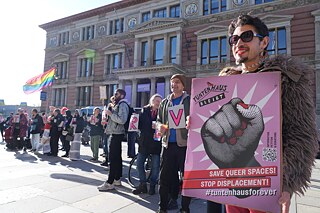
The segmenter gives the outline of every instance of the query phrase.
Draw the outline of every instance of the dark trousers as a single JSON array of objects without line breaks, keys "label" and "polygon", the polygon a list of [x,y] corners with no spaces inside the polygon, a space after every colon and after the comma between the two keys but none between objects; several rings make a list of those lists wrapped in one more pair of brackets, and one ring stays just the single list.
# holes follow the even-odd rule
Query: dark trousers
[{"label": "dark trousers", "polygon": [[109,162],[109,134],[105,134],[105,132],[103,138],[104,141],[103,148],[105,156],[105,161],[108,162]]},{"label": "dark trousers", "polygon": [[65,148],[66,140],[66,136],[61,134],[60,136],[60,140],[62,145],[62,149],[67,149]]},{"label": "dark trousers", "polygon": [[5,140],[3,139],[4,133],[3,135],[4,129],[3,125],[1,128],[0,126],[1,137],[2,135],[2,140]]},{"label": "dark trousers", "polygon": [[70,141],[66,140],[65,139],[64,145],[67,156],[68,155],[70,151]]},{"label": "dark trousers", "polygon": [[61,131],[59,131],[51,133],[50,142],[51,153],[53,156],[57,156],[58,152],[58,142],[60,138],[61,134]]},{"label": "dark trousers", "polygon": [[135,132],[128,132],[127,135],[128,148],[127,152],[127,156],[131,158],[135,157],[136,154],[135,149],[135,144],[137,136],[137,133]]},{"label": "dark trousers", "polygon": [[[169,143],[168,148],[163,148],[163,150],[160,168],[160,184],[159,188],[160,200],[160,210],[167,210],[167,206],[169,201],[168,199],[169,195],[172,199],[177,199],[180,189],[180,184],[179,180],[178,171],[184,173],[184,167],[186,152],[186,147],[180,147],[175,143]],[[189,212],[189,205],[191,201],[191,197],[182,196],[181,202],[182,210]]]},{"label": "dark trousers", "polygon": [[110,167],[109,174],[107,182],[110,184],[111,184],[115,181],[113,180],[119,180],[122,176],[122,162],[121,151],[122,153],[121,146],[122,140],[124,136],[123,134],[118,134],[120,135],[114,134],[112,134],[108,137],[110,137],[109,155]]}]

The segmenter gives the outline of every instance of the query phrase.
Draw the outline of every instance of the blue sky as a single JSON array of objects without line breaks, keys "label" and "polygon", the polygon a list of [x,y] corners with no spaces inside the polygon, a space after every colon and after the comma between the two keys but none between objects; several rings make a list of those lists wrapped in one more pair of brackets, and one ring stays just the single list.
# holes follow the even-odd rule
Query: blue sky
[{"label": "blue sky", "polygon": [[30,0],[26,1],[22,0],[11,0],[1,4],[0,10],[1,30],[0,36],[1,46],[0,56],[1,60],[0,82],[0,99],[4,99],[6,105],[17,105],[21,102],[26,102],[31,106],[36,106],[40,105],[40,92],[27,95],[23,92],[22,87],[27,80],[42,73],[44,69],[45,44],[46,40],[46,32],[39,27],[39,25],[82,12],[92,9],[115,2],[120,0]]}]

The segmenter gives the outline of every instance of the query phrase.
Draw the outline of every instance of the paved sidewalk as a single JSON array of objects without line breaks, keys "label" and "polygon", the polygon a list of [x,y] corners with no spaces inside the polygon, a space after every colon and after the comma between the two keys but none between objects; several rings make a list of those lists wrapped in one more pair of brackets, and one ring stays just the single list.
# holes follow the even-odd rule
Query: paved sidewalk
[{"label": "paved sidewalk", "polygon": [[[82,161],[71,161],[65,158],[44,156],[40,154],[26,153],[22,151],[6,151],[4,142],[0,142],[0,213],[28,213],[32,212],[69,213],[98,213],[115,212],[119,213],[126,212],[137,212],[142,213],[155,212],[158,208],[158,204],[159,198],[157,194],[151,196],[146,194],[139,196],[131,194],[132,189],[127,182],[127,173],[130,160],[126,156],[127,145],[124,141],[122,144],[124,165],[122,182],[123,186],[117,188],[111,192],[99,192],[96,187],[101,184],[106,180],[107,172],[104,167],[99,166],[101,162],[97,163],[90,162],[91,154],[90,146],[81,146]],[[311,187],[307,192],[305,197],[297,197],[297,209],[299,213],[320,213],[320,161],[318,160],[313,172]],[[206,213],[206,201],[199,199],[193,199],[190,207],[192,213]],[[103,157],[100,157],[99,161],[103,161]],[[60,151],[59,156],[65,153]],[[177,212],[177,210],[168,212],[170,213]]]}]

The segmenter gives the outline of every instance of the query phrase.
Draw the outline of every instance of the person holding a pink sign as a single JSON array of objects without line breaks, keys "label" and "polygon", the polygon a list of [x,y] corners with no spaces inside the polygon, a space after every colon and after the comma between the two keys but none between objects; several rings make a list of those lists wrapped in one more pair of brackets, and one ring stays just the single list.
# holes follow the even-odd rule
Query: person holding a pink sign
[{"label": "person holding a pink sign", "polygon": [[93,158],[89,159],[93,161],[98,161],[99,153],[99,145],[103,131],[103,127],[101,123],[102,119],[102,116],[100,112],[100,108],[96,107],[94,109],[94,114],[90,117],[89,124],[90,128],[91,128],[90,132],[90,136],[91,140],[90,139],[91,150],[93,154]]},{"label": "person holding a pink sign", "polygon": [[141,131],[140,136],[138,141],[139,143],[137,162],[137,169],[138,169],[140,185],[134,190],[133,189],[133,194],[139,194],[148,192],[147,187],[147,183],[144,165],[147,158],[150,153],[152,157],[151,168],[151,174],[150,181],[149,194],[151,195],[155,194],[155,187],[158,182],[160,165],[160,158],[161,146],[160,137],[158,141],[158,139],[154,137],[156,127],[152,126],[152,123],[156,121],[157,116],[160,103],[162,99],[161,95],[156,94],[151,97],[148,105],[143,108],[140,116],[139,123],[139,130]]},{"label": "person holding a pink sign", "polygon": [[[315,119],[315,105],[312,95],[314,93],[310,85],[310,75],[314,75],[315,71],[310,67],[295,59],[279,55],[269,59],[267,49],[269,42],[269,34],[267,26],[258,18],[247,15],[241,15],[229,25],[229,43],[238,67],[228,67],[221,71],[220,76],[264,72],[269,72],[276,71],[281,72],[282,102],[282,126],[283,160],[283,187],[279,202],[283,213],[288,213],[292,194],[295,193],[303,195],[310,182],[311,173],[315,158],[318,151],[318,138]],[[257,212],[262,212],[229,205],[226,205],[227,212],[232,213]],[[225,124],[221,122],[220,125],[223,129]],[[205,128],[209,131],[214,129],[209,127]],[[232,155],[237,153],[228,153]],[[213,121],[207,123],[212,123]],[[246,142],[251,143],[251,141]]]},{"label": "person holding a pink sign", "polygon": [[[163,149],[160,170],[160,184],[159,182],[160,206],[158,212],[163,213],[167,212],[169,202],[168,197],[170,196],[172,201],[175,202],[178,197],[180,186],[178,172],[183,173],[186,154],[188,130],[186,128],[185,122],[190,110],[190,97],[184,90],[186,83],[186,79],[184,75],[180,74],[175,74],[170,79],[172,94],[171,94],[161,102],[157,119],[157,124],[159,125],[162,136],[162,143]],[[189,205],[191,201],[191,197],[182,196],[180,212],[190,212]]]}]

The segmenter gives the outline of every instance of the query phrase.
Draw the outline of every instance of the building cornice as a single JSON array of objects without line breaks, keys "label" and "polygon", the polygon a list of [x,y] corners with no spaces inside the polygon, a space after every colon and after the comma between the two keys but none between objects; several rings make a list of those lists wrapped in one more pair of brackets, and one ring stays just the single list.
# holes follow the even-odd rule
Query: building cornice
[{"label": "building cornice", "polygon": [[116,72],[120,80],[129,80],[131,79],[133,75],[142,75],[146,77],[163,77],[166,75],[171,75],[176,73],[180,73],[184,74],[185,72],[181,67],[175,64],[168,64],[166,65],[156,65],[148,67],[143,67],[145,66],[131,68],[118,70],[114,70],[115,74]]},{"label": "building cornice", "polygon": [[96,16],[110,12],[122,9],[150,1],[152,0],[123,0],[118,2],[117,2],[100,7],[70,16],[60,19],[50,22],[40,25],[38,26],[41,28],[45,30],[59,26],[71,23],[72,22]]},{"label": "building cornice", "polygon": [[152,18],[152,19],[148,21],[137,26],[132,30],[130,32],[136,35],[139,34],[147,33],[148,32],[152,32],[156,31],[160,29],[160,30],[169,28],[182,27],[185,25],[186,21],[185,19],[179,18],[180,19],[174,18]]}]

